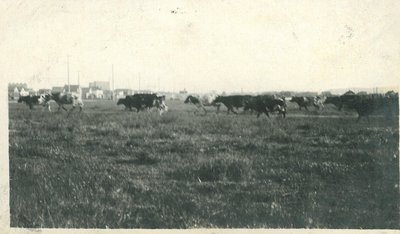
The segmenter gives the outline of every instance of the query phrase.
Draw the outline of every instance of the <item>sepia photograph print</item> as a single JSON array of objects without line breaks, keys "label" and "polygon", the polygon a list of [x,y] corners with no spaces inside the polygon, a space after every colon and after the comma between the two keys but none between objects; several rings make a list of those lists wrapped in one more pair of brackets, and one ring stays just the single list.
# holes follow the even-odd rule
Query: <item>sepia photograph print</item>
[{"label": "sepia photograph print", "polygon": [[245,231],[282,229],[315,231],[321,229],[393,231],[400,229],[399,142],[400,28],[400,2],[395,0],[281,1],[272,0],[240,1],[220,0],[157,1],[151,0],[79,1],[75,0],[11,1],[0,1],[0,76],[2,83],[1,188],[1,229],[4,233],[28,230],[57,232],[78,229],[126,229],[163,231],[168,230],[211,231],[240,229]]}]

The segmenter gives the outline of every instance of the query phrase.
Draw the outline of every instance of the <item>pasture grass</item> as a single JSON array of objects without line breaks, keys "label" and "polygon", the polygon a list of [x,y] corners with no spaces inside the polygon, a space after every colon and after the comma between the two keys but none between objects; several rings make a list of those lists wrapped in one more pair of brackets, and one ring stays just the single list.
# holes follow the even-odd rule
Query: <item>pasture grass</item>
[{"label": "pasture grass", "polygon": [[[377,117],[357,122],[354,113],[337,111],[328,107],[320,112],[310,111],[300,111],[294,106],[289,106],[287,118],[261,116],[257,118],[251,114],[227,115],[222,108],[220,115],[211,106],[207,115],[193,113],[194,107],[175,101],[169,101],[170,112],[160,117],[155,111],[150,113],[125,111],[111,101],[86,102],[83,113],[74,112],[67,118],[65,112],[49,113],[39,107],[32,111],[22,104],[9,103],[10,214],[12,227],[41,228],[233,228],[399,228],[399,159],[398,144],[399,140],[398,121]],[[333,114],[340,118],[327,118]]]}]

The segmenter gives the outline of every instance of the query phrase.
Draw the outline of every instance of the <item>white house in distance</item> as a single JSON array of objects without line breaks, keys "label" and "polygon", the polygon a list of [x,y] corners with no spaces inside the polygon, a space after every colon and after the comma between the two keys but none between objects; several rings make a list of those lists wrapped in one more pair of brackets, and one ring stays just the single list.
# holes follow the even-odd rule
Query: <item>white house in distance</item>
[{"label": "white house in distance", "polygon": [[76,95],[81,98],[82,98],[82,91],[80,86],[78,85],[65,85],[63,86],[65,87],[59,86],[52,87],[52,88],[50,92],[53,93],[68,93],[68,90],[70,90],[70,93],[74,95]]},{"label": "white house in distance", "polygon": [[8,95],[9,99],[13,100],[17,100],[21,95],[22,93],[22,96],[28,96],[29,94],[29,92],[27,92],[28,88],[26,83],[11,83],[9,84],[8,85]]},{"label": "white house in distance", "polygon": [[60,86],[54,86],[56,87],[52,87],[51,92],[52,93],[63,93],[64,92],[64,88]]},{"label": "white house in distance", "polygon": [[85,87],[81,89],[82,94],[82,98],[87,99],[100,99],[104,98],[103,90],[99,88]]},{"label": "white house in distance", "polygon": [[68,93],[69,90],[71,94],[74,95],[78,96],[78,97],[82,98],[82,94],[80,85],[65,85],[64,88],[64,92]]},{"label": "white house in distance", "polygon": [[92,82],[89,82],[89,88],[95,89],[94,88],[100,89],[104,91],[106,90],[110,90],[110,82],[106,81],[96,81]]},{"label": "white house in distance", "polygon": [[134,92],[132,90],[128,89],[117,89],[114,91],[114,95],[116,99],[124,98],[128,95],[133,95]]}]

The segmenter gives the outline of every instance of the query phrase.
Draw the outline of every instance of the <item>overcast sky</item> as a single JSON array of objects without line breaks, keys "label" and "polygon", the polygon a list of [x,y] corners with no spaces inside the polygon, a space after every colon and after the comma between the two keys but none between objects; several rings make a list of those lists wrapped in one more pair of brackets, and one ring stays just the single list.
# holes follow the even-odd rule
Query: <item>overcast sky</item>
[{"label": "overcast sky", "polygon": [[217,91],[237,91],[306,90],[319,91],[336,88],[357,87],[398,86],[400,79],[400,1],[355,1],[251,1],[226,1],[207,0],[185,1],[122,1],[118,0],[94,1],[36,1],[0,1],[0,78],[14,82],[26,82],[35,88],[64,85],[67,81],[67,59],[69,55],[70,83],[77,84],[79,74],[81,85],[87,86],[89,81],[108,81],[111,77],[111,68],[114,63],[115,88],[138,88],[140,76],[141,88],[179,91],[184,88],[192,92]]}]

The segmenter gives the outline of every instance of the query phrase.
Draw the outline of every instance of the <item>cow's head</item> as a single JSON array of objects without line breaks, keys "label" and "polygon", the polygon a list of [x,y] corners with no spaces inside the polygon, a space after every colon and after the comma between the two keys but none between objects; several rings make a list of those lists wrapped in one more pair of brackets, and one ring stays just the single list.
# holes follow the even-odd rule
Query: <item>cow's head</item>
[{"label": "cow's head", "polygon": [[190,95],[185,99],[184,103],[186,104],[191,102],[191,100],[192,96]]},{"label": "cow's head", "polygon": [[41,94],[40,96],[39,94],[38,100],[38,104],[43,105],[46,103],[45,94]]},{"label": "cow's head", "polygon": [[286,105],[287,106],[285,97],[280,97],[275,99],[279,106],[280,106],[286,109]]},{"label": "cow's head", "polygon": [[220,103],[222,101],[223,97],[222,96],[218,96],[210,103],[213,105],[217,104],[215,103]]},{"label": "cow's head", "polygon": [[117,104],[118,105],[125,104],[126,103],[126,99],[124,98],[120,98],[122,99],[118,99]]},{"label": "cow's head", "polygon": [[299,97],[293,96],[290,101],[291,102],[298,102],[299,101]]},{"label": "cow's head", "polygon": [[160,115],[164,112],[168,111],[168,107],[165,102],[166,97],[164,95],[162,96],[157,96],[155,101],[155,105],[160,111]]}]

